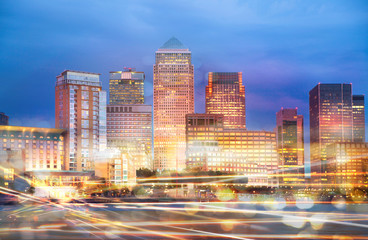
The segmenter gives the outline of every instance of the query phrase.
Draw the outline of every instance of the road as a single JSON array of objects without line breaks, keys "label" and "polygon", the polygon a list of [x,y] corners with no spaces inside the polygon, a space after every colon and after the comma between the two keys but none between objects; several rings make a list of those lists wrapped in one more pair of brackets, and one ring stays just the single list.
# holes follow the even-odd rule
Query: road
[{"label": "road", "polygon": [[0,205],[0,239],[141,239],[296,239],[368,239],[368,205],[364,203],[346,203],[342,201],[334,203],[318,203],[311,201],[286,202],[282,200],[252,202],[248,200],[235,202],[193,202],[125,203],[65,203],[61,204],[49,203],[34,203],[26,202],[19,205]]}]

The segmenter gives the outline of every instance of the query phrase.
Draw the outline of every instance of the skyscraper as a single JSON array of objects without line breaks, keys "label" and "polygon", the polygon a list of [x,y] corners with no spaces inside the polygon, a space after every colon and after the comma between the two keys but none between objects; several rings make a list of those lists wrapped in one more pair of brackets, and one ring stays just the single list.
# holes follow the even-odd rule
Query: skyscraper
[{"label": "skyscraper", "polygon": [[354,142],[365,142],[365,112],[364,95],[353,95],[353,136]]},{"label": "skyscraper", "polygon": [[242,72],[210,72],[208,75],[208,86],[206,86],[206,113],[211,114],[224,114],[224,128],[237,129],[246,129],[245,106],[245,90],[242,84]]},{"label": "skyscraper", "polygon": [[320,179],[322,183],[327,181],[327,176],[323,174],[327,172],[326,165],[326,149],[327,145],[337,142],[351,142],[353,139],[353,121],[352,98],[352,84],[319,84],[309,92],[310,129],[310,150],[311,168],[312,180],[319,182]]},{"label": "skyscraper", "polygon": [[154,168],[159,170],[170,169],[181,169],[185,167],[185,114],[194,112],[194,73],[193,66],[191,62],[191,51],[187,48],[177,39],[173,37],[166,42],[161,48],[156,51],[156,61],[154,67]]},{"label": "skyscraper", "polygon": [[297,114],[297,108],[293,109],[282,109],[276,113],[276,129],[277,145],[277,149],[279,156],[280,181],[280,185],[285,184],[291,184],[300,183],[304,181],[304,133],[303,116]]},{"label": "skyscraper", "polygon": [[123,71],[110,72],[109,93],[109,104],[144,104],[144,84],[145,76],[144,72],[136,72],[135,69],[128,68]]},{"label": "skyscraper", "polygon": [[60,74],[57,78],[55,90],[55,122],[56,128],[61,128],[67,130],[65,139],[66,143],[65,154],[65,166],[66,170],[77,171],[94,171],[94,156],[97,152],[106,149],[106,92],[101,90],[101,84],[99,80],[99,74],[85,72],[66,70]]}]

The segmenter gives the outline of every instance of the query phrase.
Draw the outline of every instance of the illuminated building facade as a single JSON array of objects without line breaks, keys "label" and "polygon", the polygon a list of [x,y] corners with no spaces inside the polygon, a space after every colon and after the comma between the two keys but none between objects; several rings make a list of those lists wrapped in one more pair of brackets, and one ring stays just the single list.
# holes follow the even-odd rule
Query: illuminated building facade
[{"label": "illuminated building facade", "polygon": [[152,169],[152,109],[151,105],[135,104],[137,105],[131,104],[127,105],[107,105],[107,144],[108,148],[116,148],[127,154],[127,157],[131,158],[135,164],[135,169],[144,168]]},{"label": "illuminated building facade", "polygon": [[24,171],[45,170],[63,170],[65,165],[65,158],[64,154],[65,144],[65,139],[66,131],[62,129],[44,128],[9,126],[0,126],[0,141],[2,145],[2,150],[23,151],[24,157]]},{"label": "illuminated building facade", "polygon": [[279,112],[276,113],[276,129],[277,145],[277,149],[279,156],[279,168],[281,176],[280,177],[280,184],[292,185],[300,183],[304,183],[304,131],[303,116],[297,114],[297,108],[291,109],[286,109],[282,108]]},{"label": "illuminated building facade", "polygon": [[[276,144],[276,133],[267,131],[249,131],[242,129],[228,129],[224,128],[224,116],[215,114],[187,114],[186,119],[186,134],[187,150],[186,155],[188,168],[199,167],[210,170],[217,171],[251,174],[258,173],[259,179],[264,179],[265,174],[261,174],[265,170],[267,175],[267,186],[278,186],[278,179],[272,175],[278,172],[278,160]],[[260,172],[260,168],[264,169]]]},{"label": "illuminated building facade", "polygon": [[206,113],[211,114],[224,114],[224,127],[232,129],[246,129],[245,98],[245,90],[242,84],[242,72],[210,72],[208,75],[208,86],[206,86]]},{"label": "illuminated building facade", "polygon": [[0,113],[0,125],[8,125],[9,118],[5,113],[1,112]]},{"label": "illuminated building facade", "polygon": [[95,159],[95,172],[96,176],[105,178],[109,184],[136,184],[136,169],[134,166],[134,160],[130,157],[129,157],[127,153],[123,153],[118,149],[111,148],[98,153]]},{"label": "illuminated building facade", "polygon": [[26,163],[24,149],[11,150],[10,148],[6,149],[7,150],[0,149],[0,185],[1,187],[12,188],[14,187],[13,183],[18,176],[22,177],[24,176],[25,168],[24,164]]},{"label": "illuminated building facade", "polygon": [[194,73],[193,66],[191,62],[191,52],[180,41],[175,38],[171,38],[159,49],[156,52],[156,61],[154,67],[154,132],[154,169],[161,170],[179,170],[185,168],[185,115],[194,112]]},{"label": "illuminated building facade", "polygon": [[353,95],[352,100],[353,98],[353,136],[354,142],[365,142],[365,112],[364,95]]},{"label": "illuminated building facade", "polygon": [[145,76],[144,72],[136,72],[135,69],[128,68],[123,71],[110,72],[109,91],[109,103],[113,105],[120,104],[144,104],[144,84]]},{"label": "illuminated building facade", "polygon": [[65,170],[78,171],[94,171],[94,163],[93,158],[97,151],[103,151],[106,147],[106,92],[101,90],[101,84],[99,80],[99,74],[85,72],[65,70],[57,78],[55,90],[55,124],[57,128],[61,128],[67,130],[67,134],[65,138],[66,143],[65,154]]},{"label": "illuminated building facade", "polygon": [[349,142],[347,143],[338,143],[332,144],[327,147],[327,169],[329,174],[328,177],[328,184],[330,184],[336,188],[340,187],[341,188],[368,187],[368,143],[363,142],[361,143],[353,143]]},{"label": "illuminated building facade", "polygon": [[326,172],[327,174],[326,163],[326,149],[327,145],[337,142],[351,142],[353,139],[353,121],[352,98],[352,84],[319,84],[309,92],[310,131],[310,151],[311,171],[312,181],[315,183],[325,183],[327,180]]}]

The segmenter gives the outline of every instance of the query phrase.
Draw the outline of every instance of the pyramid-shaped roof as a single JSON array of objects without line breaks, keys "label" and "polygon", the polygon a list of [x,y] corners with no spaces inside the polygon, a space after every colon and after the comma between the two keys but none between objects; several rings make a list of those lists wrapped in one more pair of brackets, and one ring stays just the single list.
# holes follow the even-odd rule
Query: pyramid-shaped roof
[{"label": "pyramid-shaped roof", "polygon": [[186,49],[188,48],[184,46],[177,38],[173,37],[171,38],[160,47],[160,49]]}]

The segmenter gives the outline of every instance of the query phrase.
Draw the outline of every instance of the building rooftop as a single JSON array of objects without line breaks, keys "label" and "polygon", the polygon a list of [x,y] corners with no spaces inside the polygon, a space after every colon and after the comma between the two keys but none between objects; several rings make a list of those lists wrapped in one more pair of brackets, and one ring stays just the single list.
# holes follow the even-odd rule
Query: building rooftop
[{"label": "building rooftop", "polygon": [[54,133],[60,133],[60,134],[66,131],[67,130],[62,129],[50,128],[46,128],[30,127],[16,126],[0,125],[0,131],[19,131],[36,132]]},{"label": "building rooftop", "polygon": [[177,38],[173,37],[171,38],[160,47],[160,49],[189,49],[181,43]]},{"label": "building rooftop", "polygon": [[80,73],[87,74],[102,75],[99,73],[95,73],[82,71],[70,70],[65,70],[59,75],[62,75],[67,72],[71,72]]}]

